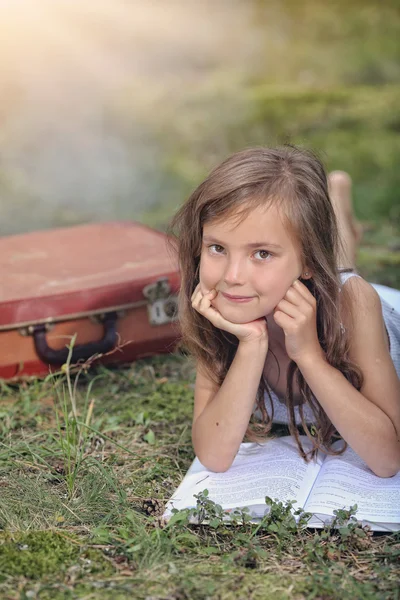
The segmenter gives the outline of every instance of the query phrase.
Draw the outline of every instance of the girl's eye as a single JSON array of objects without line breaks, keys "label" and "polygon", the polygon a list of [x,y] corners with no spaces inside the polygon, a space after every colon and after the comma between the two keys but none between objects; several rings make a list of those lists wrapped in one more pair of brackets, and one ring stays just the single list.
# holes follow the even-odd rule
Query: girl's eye
[{"label": "girl's eye", "polygon": [[223,252],[224,248],[220,245],[216,244],[213,244],[209,246],[209,251],[213,254],[219,254]]},{"label": "girl's eye", "polygon": [[262,260],[264,260],[268,259],[271,255],[271,253],[265,250],[259,250],[254,253],[255,258]]}]

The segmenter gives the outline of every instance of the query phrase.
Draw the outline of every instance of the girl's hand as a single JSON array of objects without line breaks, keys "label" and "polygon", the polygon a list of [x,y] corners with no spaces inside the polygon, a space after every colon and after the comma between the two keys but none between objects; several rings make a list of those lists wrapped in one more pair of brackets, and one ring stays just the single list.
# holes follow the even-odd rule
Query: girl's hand
[{"label": "girl's hand", "polygon": [[290,359],[294,361],[298,364],[303,361],[321,357],[322,349],[318,339],[316,321],[316,300],[303,283],[297,279],[288,290],[286,294],[276,307],[274,313],[274,321],[283,329],[285,336],[285,344],[287,353]]},{"label": "girl's hand", "polygon": [[215,298],[217,294],[215,289],[203,294],[199,283],[191,296],[192,307],[211,322],[217,328],[226,331],[237,337],[240,342],[263,341],[268,345],[268,339],[267,326],[265,318],[261,318],[251,322],[242,324],[233,323],[225,319],[217,309],[212,306],[212,302]]}]

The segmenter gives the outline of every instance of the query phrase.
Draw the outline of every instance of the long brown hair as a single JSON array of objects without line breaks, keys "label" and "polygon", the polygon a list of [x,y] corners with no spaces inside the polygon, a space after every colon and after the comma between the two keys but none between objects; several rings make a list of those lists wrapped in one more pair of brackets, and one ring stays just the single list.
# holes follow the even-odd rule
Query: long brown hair
[{"label": "long brown hair", "polygon": [[[340,292],[340,275],[337,263],[339,244],[336,218],[328,193],[327,177],[322,163],[314,153],[291,145],[276,148],[257,147],[244,150],[232,155],[213,170],[184,203],[173,219],[170,232],[176,241],[181,275],[181,285],[179,306],[183,343],[217,385],[221,385],[234,358],[239,343],[236,337],[215,327],[191,307],[191,296],[199,280],[199,270],[203,228],[205,223],[218,220],[234,214],[244,218],[253,208],[278,202],[283,211],[287,225],[298,241],[302,252],[302,261],[313,274],[312,278],[304,282],[317,301],[317,329],[319,341],[329,363],[342,372],[358,390],[362,384],[362,373],[348,358],[349,332],[342,329],[339,307],[346,304],[345,287]],[[319,449],[331,454],[343,452],[331,450],[332,438],[338,433],[310,389],[295,362],[291,361],[287,372],[287,388],[285,401],[289,414],[289,430],[296,440],[301,454],[307,461]],[[248,439],[258,440],[270,431],[273,418],[273,403],[267,383],[262,376],[256,399],[262,421],[251,420],[247,432]],[[311,433],[304,419],[303,404],[299,405],[302,428],[313,443],[312,453],[306,453],[301,443],[295,420],[293,388],[296,379],[303,402],[310,406],[316,421],[316,429]],[[272,415],[268,413],[265,403],[265,391],[269,397]]]}]

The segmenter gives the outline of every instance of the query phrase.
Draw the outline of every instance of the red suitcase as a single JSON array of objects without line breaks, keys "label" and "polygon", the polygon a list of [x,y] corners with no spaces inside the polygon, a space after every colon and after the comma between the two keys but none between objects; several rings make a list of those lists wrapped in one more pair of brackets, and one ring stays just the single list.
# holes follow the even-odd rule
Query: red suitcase
[{"label": "red suitcase", "polygon": [[139,224],[131,222],[113,222],[80,226],[11,236],[0,239],[0,377],[4,379],[17,378],[23,375],[43,375],[59,368],[68,358],[68,345],[76,333],[71,363],[84,361],[97,354],[106,362],[127,362],[152,354],[172,351],[179,334],[176,316],[179,276],[165,235]]}]

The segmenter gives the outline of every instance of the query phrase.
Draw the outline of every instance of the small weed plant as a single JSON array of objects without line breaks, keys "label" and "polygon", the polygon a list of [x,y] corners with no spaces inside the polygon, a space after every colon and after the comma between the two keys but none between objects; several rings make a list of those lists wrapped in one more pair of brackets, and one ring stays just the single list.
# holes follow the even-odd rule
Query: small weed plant
[{"label": "small weed plant", "polygon": [[56,441],[59,445],[63,464],[57,467],[57,474],[64,476],[69,496],[73,497],[76,490],[76,482],[79,472],[86,460],[86,450],[91,434],[90,428],[94,406],[94,400],[91,396],[93,386],[100,376],[92,378],[86,389],[82,408],[78,408],[78,385],[80,377],[87,365],[75,366],[71,364],[72,355],[76,339],[75,335],[68,346],[68,357],[66,362],[59,373],[49,375],[47,379],[51,381],[56,392],[55,411],[57,431]]}]

